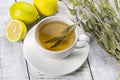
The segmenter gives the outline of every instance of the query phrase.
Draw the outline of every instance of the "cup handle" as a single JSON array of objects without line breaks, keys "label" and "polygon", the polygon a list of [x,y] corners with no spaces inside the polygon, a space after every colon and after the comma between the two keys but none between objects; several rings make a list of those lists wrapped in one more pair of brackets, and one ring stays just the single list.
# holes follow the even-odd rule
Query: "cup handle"
[{"label": "cup handle", "polygon": [[82,48],[86,46],[87,45],[85,44],[90,42],[90,38],[86,35],[84,34],[80,34],[78,38],[78,41],[75,48]]}]

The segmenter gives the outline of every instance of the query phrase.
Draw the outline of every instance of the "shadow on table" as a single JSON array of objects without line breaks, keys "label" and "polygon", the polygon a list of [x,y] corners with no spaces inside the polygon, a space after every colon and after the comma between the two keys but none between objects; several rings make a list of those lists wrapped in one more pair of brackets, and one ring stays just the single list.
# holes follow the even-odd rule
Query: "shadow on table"
[{"label": "shadow on table", "polygon": [[45,16],[41,16],[41,17],[31,24],[27,24],[26,27],[27,25],[27,29],[28,31],[37,24],[44,18],[45,18]]}]

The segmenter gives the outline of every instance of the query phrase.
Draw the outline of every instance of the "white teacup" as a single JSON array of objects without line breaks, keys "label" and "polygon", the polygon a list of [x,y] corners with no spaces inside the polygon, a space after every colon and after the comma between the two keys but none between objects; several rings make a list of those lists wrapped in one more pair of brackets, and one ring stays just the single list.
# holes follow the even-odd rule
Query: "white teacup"
[{"label": "white teacup", "polygon": [[[59,59],[64,58],[70,54],[71,54],[75,47],[79,47],[80,48],[84,47],[86,42],[87,42],[89,38],[85,35],[79,35],[78,32],[78,28],[75,29],[75,35],[76,37],[74,42],[71,46],[64,50],[58,51],[54,51],[48,50],[44,48],[39,44],[38,39],[38,31],[41,26],[49,22],[51,22],[58,21],[63,22],[69,25],[75,24],[72,22],[72,21],[64,17],[60,16],[53,16],[45,18],[39,22],[35,29],[34,34],[35,45],[36,45],[38,49],[36,49],[40,51],[40,54],[44,55],[50,58],[52,58]],[[84,37],[82,40],[82,41],[77,40],[79,39],[79,37],[83,36],[81,37],[85,36]]]}]

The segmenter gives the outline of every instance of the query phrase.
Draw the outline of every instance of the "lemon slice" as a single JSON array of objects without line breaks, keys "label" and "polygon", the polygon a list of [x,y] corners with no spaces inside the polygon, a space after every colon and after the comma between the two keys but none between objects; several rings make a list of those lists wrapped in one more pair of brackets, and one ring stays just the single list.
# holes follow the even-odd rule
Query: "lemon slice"
[{"label": "lemon slice", "polygon": [[12,20],[8,25],[6,30],[6,34],[9,41],[14,42],[22,40],[25,36],[27,31],[26,25],[22,22],[18,20]]}]

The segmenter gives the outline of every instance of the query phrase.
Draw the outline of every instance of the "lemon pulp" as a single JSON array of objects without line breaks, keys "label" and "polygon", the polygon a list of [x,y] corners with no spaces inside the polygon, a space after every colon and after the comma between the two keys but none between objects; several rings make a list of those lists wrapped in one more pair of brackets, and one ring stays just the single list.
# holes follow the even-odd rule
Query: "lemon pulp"
[{"label": "lemon pulp", "polygon": [[27,31],[26,27],[24,23],[18,20],[12,20],[8,25],[6,30],[6,34],[9,41],[14,42],[22,40],[25,36]]}]

